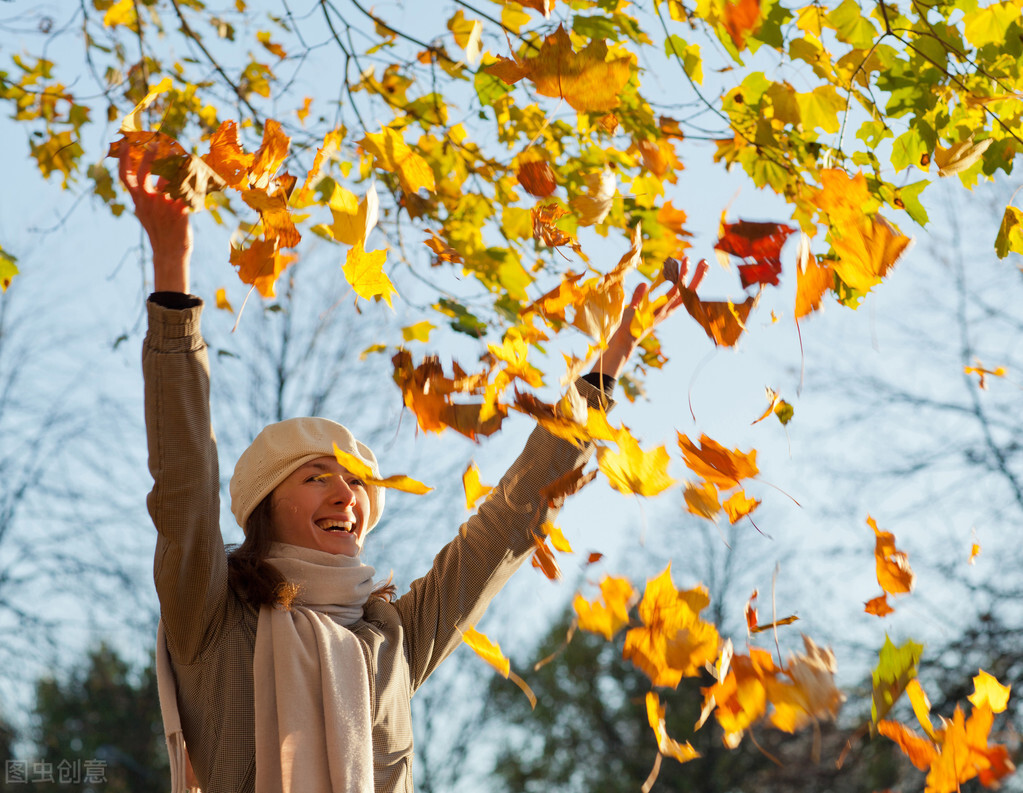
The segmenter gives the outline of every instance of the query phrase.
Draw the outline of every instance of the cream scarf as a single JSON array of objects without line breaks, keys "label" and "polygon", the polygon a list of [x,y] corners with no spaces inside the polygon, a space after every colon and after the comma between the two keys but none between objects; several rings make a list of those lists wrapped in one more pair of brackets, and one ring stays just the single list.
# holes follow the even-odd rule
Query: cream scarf
[{"label": "cream scarf", "polygon": [[[347,628],[363,617],[363,607],[372,590],[374,569],[354,557],[332,554],[274,542],[268,559],[288,581],[300,585],[299,597],[290,612],[263,606],[259,613],[254,659],[256,770],[255,793],[373,793],[373,774],[370,691],[367,667],[361,644]],[[173,679],[162,626],[158,632],[158,673],[160,698],[171,761],[173,793],[184,791],[185,750],[177,711],[176,692],[165,684]]]}]

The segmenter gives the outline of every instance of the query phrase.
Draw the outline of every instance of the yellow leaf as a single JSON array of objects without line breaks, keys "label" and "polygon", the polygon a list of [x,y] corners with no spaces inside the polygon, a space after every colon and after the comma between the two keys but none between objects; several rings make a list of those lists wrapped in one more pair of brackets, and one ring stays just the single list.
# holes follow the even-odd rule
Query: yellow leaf
[{"label": "yellow leaf", "polygon": [[[121,120],[120,132],[140,132],[146,128],[141,119],[141,113],[153,103],[158,96],[172,89],[173,83],[171,77],[164,77],[157,85],[150,88],[145,97]],[[134,17],[134,9],[130,0],[128,4],[132,9],[132,14]],[[108,10],[107,15],[117,6],[113,6]],[[152,127],[152,129],[159,129],[159,123]]]},{"label": "yellow leaf", "polygon": [[996,678],[983,670],[979,670],[979,674],[973,678],[975,689],[974,693],[967,698],[976,708],[987,704],[993,713],[1001,713],[1006,709],[1011,687],[1001,685]]},{"label": "yellow leaf", "polygon": [[374,185],[371,183],[362,201],[358,200],[354,194],[342,187],[336,187],[329,201],[329,207],[333,217],[333,224],[329,227],[335,240],[350,245],[364,245],[369,233],[376,225],[379,214],[379,199]]},{"label": "yellow leaf", "polygon": [[732,525],[743,517],[750,515],[760,504],[760,500],[755,499],[748,497],[744,491],[740,490],[728,498],[722,505]]},{"label": "yellow leaf", "polygon": [[360,243],[349,250],[343,272],[350,285],[359,296],[366,299],[379,295],[388,305],[392,307],[391,294],[398,294],[392,283],[382,268],[387,256],[385,250],[366,252]]},{"label": "yellow leaf", "polygon": [[417,495],[422,495],[430,492],[434,489],[405,475],[392,475],[385,478],[376,477],[370,466],[355,456],[340,449],[337,445],[333,444],[334,455],[338,462],[342,466],[355,476],[363,480],[368,484],[388,489],[392,489]]},{"label": "yellow leaf", "polygon": [[571,199],[570,205],[579,217],[577,222],[581,226],[588,226],[601,223],[610,211],[617,188],[614,172],[609,167],[605,167],[602,171],[586,174],[584,178],[587,186],[587,193]]},{"label": "yellow leaf", "polygon": [[684,498],[688,511],[695,515],[713,520],[721,509],[721,505],[718,499],[717,489],[709,482],[704,482],[699,485],[687,481],[685,485]]},{"label": "yellow leaf", "polygon": [[397,174],[403,190],[407,193],[417,193],[421,187],[433,192],[436,188],[434,174],[425,159],[411,149],[404,141],[400,133],[391,127],[383,126],[381,133],[369,133],[359,142],[361,146],[373,155],[375,165],[383,170]]},{"label": "yellow leaf", "polygon": [[479,474],[479,470],[475,463],[470,463],[462,477],[466,508],[470,510],[474,509],[478,501],[492,491],[493,487],[481,483]]},{"label": "yellow leaf", "polygon": [[227,297],[226,289],[222,287],[216,290],[215,301],[217,309],[222,309],[234,313],[234,310]]},{"label": "yellow leaf", "polygon": [[666,756],[672,757],[681,763],[700,757],[699,752],[688,742],[681,744],[668,736],[665,720],[665,706],[661,705],[658,695],[653,692],[647,692],[646,699],[648,721],[655,734],[660,753]]},{"label": "yellow leaf", "polygon": [[499,672],[503,677],[508,678],[510,671],[510,662],[503,654],[498,643],[493,642],[485,635],[479,632],[473,627],[463,632],[463,640],[476,654]]},{"label": "yellow leaf", "polygon": [[104,15],[103,24],[108,27],[115,27],[119,25],[123,25],[132,28],[136,27],[137,19],[134,0],[118,0],[109,7]]},{"label": "yellow leaf", "polygon": [[672,485],[674,481],[667,472],[669,461],[668,453],[663,445],[648,452],[643,451],[636,440],[629,433],[622,433],[617,437],[618,453],[602,446],[598,450],[598,464],[600,469],[607,477],[611,486],[622,493],[649,496],[657,495]]},{"label": "yellow leaf", "polygon": [[428,342],[431,331],[437,327],[428,321],[424,320],[421,322],[402,328],[402,336],[405,341],[411,341]]},{"label": "yellow leaf", "polygon": [[878,581],[884,591],[894,595],[911,592],[915,582],[915,576],[909,564],[907,554],[896,548],[894,535],[889,532],[881,531],[872,517],[868,516],[867,523],[874,530],[876,539],[875,550],[876,569]]},{"label": "yellow leaf", "polygon": [[578,593],[573,600],[573,607],[578,617],[580,629],[600,634],[610,641],[617,631],[629,624],[629,610],[636,597],[636,592],[627,578],[604,575],[600,584],[601,596],[591,603],[587,601]]},{"label": "yellow leaf", "polygon": [[541,528],[549,538],[554,549],[564,553],[573,553],[573,549],[565,537],[561,529],[549,522],[545,522]]}]

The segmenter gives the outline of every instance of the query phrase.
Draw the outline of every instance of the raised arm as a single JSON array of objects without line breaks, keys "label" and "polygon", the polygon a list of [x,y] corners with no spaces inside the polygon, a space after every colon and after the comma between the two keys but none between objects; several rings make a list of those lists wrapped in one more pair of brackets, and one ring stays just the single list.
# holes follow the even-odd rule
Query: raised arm
[{"label": "raised arm", "polygon": [[226,559],[219,527],[219,474],[216,448],[210,422],[208,357],[199,327],[201,300],[188,295],[192,234],[186,207],[163,194],[150,176],[151,155],[125,147],[120,160],[120,176],[135,204],[136,214],[148,235],[153,251],[155,293],[148,302],[149,328],[143,347],[143,369],[145,384],[145,409],[150,469],[155,483],[146,501],[158,534],[154,563],[154,576],[171,655],[180,663],[193,663],[202,653],[208,626],[224,616],[228,589]]}]

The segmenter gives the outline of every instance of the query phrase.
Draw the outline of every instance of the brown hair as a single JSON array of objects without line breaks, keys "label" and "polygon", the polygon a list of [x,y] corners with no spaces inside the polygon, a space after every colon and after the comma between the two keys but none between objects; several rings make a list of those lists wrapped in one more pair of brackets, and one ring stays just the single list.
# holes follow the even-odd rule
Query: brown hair
[{"label": "brown hair", "polygon": [[[298,585],[287,581],[279,570],[266,561],[273,541],[272,512],[272,493],[262,499],[252,512],[246,522],[246,538],[241,544],[230,549],[228,556],[228,575],[229,585],[246,603],[257,609],[264,605],[290,609],[299,591]],[[396,588],[390,578],[371,593],[369,597],[391,602],[396,598]]]}]

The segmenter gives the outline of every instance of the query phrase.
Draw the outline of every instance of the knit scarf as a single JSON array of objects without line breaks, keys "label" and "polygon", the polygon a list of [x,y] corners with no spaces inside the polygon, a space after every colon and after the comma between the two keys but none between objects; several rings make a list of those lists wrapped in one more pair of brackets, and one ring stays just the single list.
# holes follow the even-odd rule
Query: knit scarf
[{"label": "knit scarf", "polygon": [[[256,793],[373,793],[373,777],[370,686],[362,645],[347,628],[363,617],[363,608],[371,592],[374,569],[355,558],[273,542],[268,559],[288,581],[300,586],[296,604],[289,611],[262,606],[259,613],[254,657]],[[184,748],[174,694],[165,697],[165,685],[159,689],[171,760],[173,793],[184,791]],[[173,680],[167,656],[162,673],[158,648],[158,679],[166,674]],[[157,642],[162,639],[162,623]]]}]

